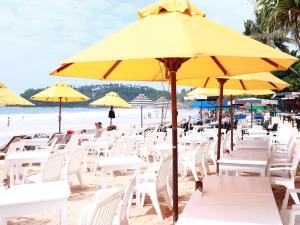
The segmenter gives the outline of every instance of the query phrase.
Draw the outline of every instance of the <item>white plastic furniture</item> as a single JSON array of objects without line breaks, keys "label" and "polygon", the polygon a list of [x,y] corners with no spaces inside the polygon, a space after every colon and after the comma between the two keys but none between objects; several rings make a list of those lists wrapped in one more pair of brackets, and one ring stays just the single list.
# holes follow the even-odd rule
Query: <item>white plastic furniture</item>
[{"label": "white plastic furniture", "polygon": [[62,150],[55,153],[49,155],[48,159],[42,167],[41,169],[41,173],[27,177],[27,170],[24,171],[23,178],[23,182],[24,184],[26,180],[31,183],[49,182],[52,181],[58,181],[62,179],[62,171],[66,154],[67,153],[63,150]]},{"label": "white plastic furniture", "polygon": [[67,211],[68,209],[67,204],[67,200],[70,194],[67,182],[60,181],[58,182],[51,182],[35,184],[31,184],[19,185],[12,187],[0,192],[0,225],[6,225],[6,219],[12,217],[17,217],[34,214],[47,212],[56,210],[60,211],[60,225],[68,225]]},{"label": "white plastic furniture", "polygon": [[271,188],[268,179],[263,177],[252,177],[230,176],[206,176],[203,180],[203,193],[201,194],[198,190],[194,192],[185,207],[178,220],[177,225],[198,225],[200,224],[211,225],[282,225],[281,220]]},{"label": "white plastic furniture", "polygon": [[198,146],[195,151],[191,152],[187,158],[183,158],[183,156],[180,161],[180,165],[184,168],[181,169],[183,170],[182,172],[183,176],[187,176],[187,172],[190,170],[196,182],[197,181],[199,180],[199,176],[197,172],[197,168],[200,173],[201,177],[203,177],[207,175],[205,168],[205,152],[208,151],[207,146],[208,146],[208,142],[205,142]]},{"label": "white plastic furniture", "polygon": [[117,190],[117,191],[110,194],[107,194],[105,197],[101,198],[96,198],[96,201],[91,205],[84,208],[81,215],[78,225],[112,225],[114,217],[117,211],[118,206],[122,198],[123,194],[123,190]]},{"label": "white plastic furniture", "polygon": [[77,178],[80,184],[81,188],[83,188],[82,171],[82,166],[85,153],[85,149],[83,146],[79,146],[78,148],[72,151],[67,161],[66,168],[66,177],[69,184],[70,182],[70,176],[75,175],[76,175]]},{"label": "white plastic furniture", "polygon": [[142,207],[144,203],[144,199],[146,194],[150,196],[152,202],[156,212],[161,220],[163,220],[163,216],[160,209],[158,197],[160,195],[162,195],[167,204],[168,208],[172,211],[172,205],[171,200],[169,196],[168,189],[168,174],[169,174],[172,163],[172,156],[167,156],[161,163],[161,165],[156,177],[154,179],[144,181],[143,183],[137,184],[135,188],[136,192],[136,197],[139,198],[141,194],[141,200],[136,200],[140,203]]},{"label": "white plastic furniture", "polygon": [[35,149],[39,147],[37,146],[44,146],[48,144],[48,139],[46,138],[35,138],[33,139],[20,139],[20,141],[23,145],[24,146],[33,146]]},{"label": "white plastic furniture", "polygon": [[[300,160],[300,152],[298,146],[296,150],[292,160],[292,163],[276,163],[270,165],[269,170],[270,180],[271,184],[276,185],[280,185],[284,186],[288,189],[295,189],[295,178],[297,170],[298,165]],[[293,198],[296,204],[300,204],[297,194],[293,193],[291,195]]]},{"label": "white plastic furniture", "polygon": [[268,153],[264,151],[263,151],[241,150],[243,151],[233,151],[232,153],[224,155],[218,160],[219,166],[219,171],[221,176],[224,172],[230,172],[228,173],[236,172],[240,173],[241,172],[247,172],[258,173],[262,176],[265,176],[268,163]]},{"label": "white plastic furniture", "polygon": [[282,206],[280,213],[283,223],[283,225],[295,225],[300,224],[300,204],[293,204],[292,207],[288,207],[288,204],[289,196],[292,194],[300,193],[300,189],[286,189],[286,192],[285,197],[283,201]]},{"label": "white plastic furniture", "polygon": [[50,154],[48,151],[23,151],[21,152],[15,152],[10,154],[6,157],[6,161],[9,168],[10,178],[10,186],[14,185],[15,184],[15,180],[16,178],[16,183],[19,183],[19,177],[20,169],[24,163],[43,163],[47,161]]}]

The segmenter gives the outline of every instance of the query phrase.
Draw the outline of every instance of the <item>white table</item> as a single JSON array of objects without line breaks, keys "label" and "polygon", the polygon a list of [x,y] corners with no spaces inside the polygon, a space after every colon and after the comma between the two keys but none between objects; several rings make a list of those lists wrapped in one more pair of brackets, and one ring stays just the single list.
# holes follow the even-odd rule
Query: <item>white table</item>
[{"label": "white table", "polygon": [[233,151],[232,153],[223,155],[218,161],[219,165],[219,170],[221,176],[224,172],[251,172],[258,173],[262,176],[265,176],[268,162],[268,155],[267,151],[262,151],[244,150],[240,150],[238,151]]},{"label": "white table", "polygon": [[0,192],[0,225],[6,225],[6,219],[10,217],[17,217],[55,210],[60,210],[60,217],[61,225],[68,225],[67,212],[68,209],[67,204],[67,200],[70,195],[69,186],[67,182],[61,181],[56,182],[50,182],[34,184],[28,184],[15,186],[6,190]]},{"label": "white table", "polygon": [[6,161],[9,167],[10,173],[10,186],[14,185],[15,184],[14,180],[14,176],[16,176],[16,183],[19,183],[19,168],[25,163],[43,163],[47,161],[49,157],[50,153],[49,151],[18,151],[20,152],[15,152],[10,154],[6,157]]},{"label": "white table", "polygon": [[86,141],[88,142],[83,142],[81,145],[86,147],[87,150],[92,149],[93,149],[97,151],[97,153],[103,152],[105,156],[109,155],[109,143],[105,141]]},{"label": "white table", "polygon": [[209,176],[204,178],[203,183],[203,195],[198,191],[194,192],[188,202],[179,218],[177,225],[197,225],[201,224],[210,225],[282,225],[281,220],[272,191],[268,179],[263,177],[241,177],[219,176]]},{"label": "white table", "polygon": [[240,140],[237,144],[237,150],[257,150],[268,151],[269,145],[269,140]]},{"label": "white table", "polygon": [[118,157],[107,157],[99,158],[98,163],[98,167],[100,167],[102,172],[107,172],[121,170],[134,169],[138,169],[142,166],[143,162],[143,160],[136,156],[120,156]]}]

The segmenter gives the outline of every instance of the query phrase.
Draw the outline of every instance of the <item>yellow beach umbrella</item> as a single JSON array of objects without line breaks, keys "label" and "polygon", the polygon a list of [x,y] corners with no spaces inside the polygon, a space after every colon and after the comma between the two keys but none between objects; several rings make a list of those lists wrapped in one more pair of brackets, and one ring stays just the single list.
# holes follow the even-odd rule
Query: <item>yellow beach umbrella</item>
[{"label": "yellow beach umbrella", "polygon": [[103,97],[91,103],[90,104],[90,105],[95,106],[104,106],[111,107],[109,115],[110,121],[110,126],[112,126],[112,118],[114,118],[114,116],[113,107],[122,108],[131,108],[132,106],[123,99],[115,92],[109,92]]},{"label": "yellow beach umbrella", "polygon": [[10,105],[29,106],[33,106],[35,105],[24,98],[18,95],[11,91],[2,83],[0,83],[0,105]]},{"label": "yellow beach umbrella", "polygon": [[[268,95],[275,94],[275,92],[271,90],[264,90],[266,89],[260,90],[242,90],[228,89],[224,89],[223,91],[223,95],[226,96],[230,96],[230,95],[234,96],[253,95]],[[186,94],[188,96],[193,96],[197,97],[198,95],[209,96],[218,96],[220,92],[219,88],[197,88]]]},{"label": "yellow beach umbrella", "polygon": [[88,97],[74,89],[69,85],[66,83],[62,82],[59,82],[55,83],[50,87],[32,96],[31,99],[36,101],[55,102],[59,102],[59,130],[59,134],[61,131],[61,114],[62,102],[75,102],[88,101],[90,97]]},{"label": "yellow beach umbrella", "polygon": [[157,3],[140,11],[139,15],[140,19],[136,22],[100,42],[64,61],[59,68],[52,72],[51,75],[91,78],[99,80],[128,80],[151,81],[171,81],[172,107],[173,179],[173,219],[177,222],[178,212],[178,190],[177,121],[176,80],[215,76],[228,76],[249,73],[278,70],[285,70],[298,59],[270,47],[207,19],[204,14],[187,0],[159,0]]}]

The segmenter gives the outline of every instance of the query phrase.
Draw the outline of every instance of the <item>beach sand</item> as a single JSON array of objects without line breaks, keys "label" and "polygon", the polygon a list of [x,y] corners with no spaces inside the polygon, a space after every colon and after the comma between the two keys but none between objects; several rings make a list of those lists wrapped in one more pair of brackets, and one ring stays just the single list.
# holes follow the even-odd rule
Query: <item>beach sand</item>
[{"label": "beach sand", "polygon": [[[68,202],[68,217],[70,225],[76,225],[82,209],[84,205],[85,205],[92,201],[95,196],[97,191],[104,183],[99,171],[95,177],[92,172],[88,172],[84,173],[83,177],[85,188],[81,189],[75,177],[71,179],[72,185],[72,193]],[[158,217],[153,207],[149,198],[147,197],[143,208],[137,206],[133,204],[130,216],[129,224],[136,225],[140,225],[144,224],[151,225],[167,225],[172,224],[172,214],[168,209],[165,203],[161,204],[161,208],[165,219],[162,222]],[[55,225],[59,224],[59,212],[48,212],[43,214],[33,215],[10,219],[8,225]],[[179,211],[181,212],[194,189],[194,180],[190,173],[189,176],[184,178],[179,176]],[[109,176],[105,178],[105,182],[108,186],[121,187],[125,188],[128,184],[131,174],[123,174],[119,172],[116,172],[113,177]],[[280,186],[274,186],[273,189],[274,194],[278,208],[280,209],[285,193],[285,188]],[[291,131],[298,135],[298,133],[295,128],[291,128],[291,124],[284,123]],[[93,166],[94,157],[89,157],[89,160]],[[297,180],[296,187],[300,187],[300,181]],[[273,122],[278,122],[279,118],[273,118]],[[299,167],[297,172],[300,174]]]}]

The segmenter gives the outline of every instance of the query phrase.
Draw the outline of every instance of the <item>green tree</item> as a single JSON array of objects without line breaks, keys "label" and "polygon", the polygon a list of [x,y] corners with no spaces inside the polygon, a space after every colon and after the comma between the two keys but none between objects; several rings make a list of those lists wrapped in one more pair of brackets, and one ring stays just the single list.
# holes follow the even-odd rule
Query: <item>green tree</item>
[{"label": "green tree", "polygon": [[257,3],[256,9],[259,17],[264,27],[265,27],[270,31],[281,29],[285,31],[287,35],[289,32],[292,36],[299,50],[300,50],[300,37],[299,33],[300,29],[300,0],[256,0],[256,5]]}]

